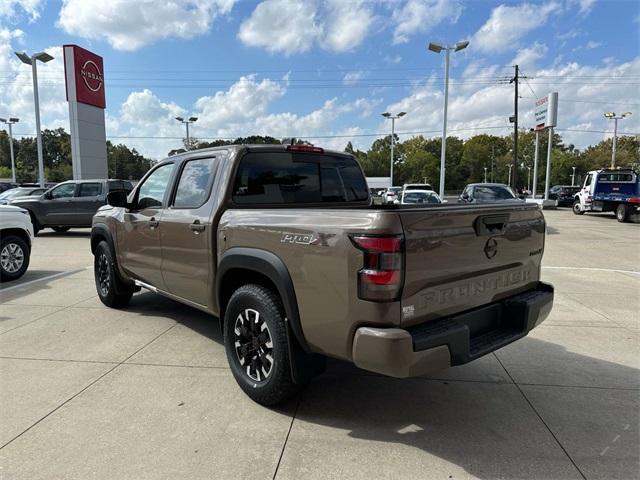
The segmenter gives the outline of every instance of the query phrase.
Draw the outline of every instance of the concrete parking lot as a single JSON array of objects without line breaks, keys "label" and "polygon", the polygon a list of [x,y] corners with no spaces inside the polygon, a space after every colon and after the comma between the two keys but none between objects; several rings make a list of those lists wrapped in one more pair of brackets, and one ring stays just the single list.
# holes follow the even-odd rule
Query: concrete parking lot
[{"label": "concrete parking lot", "polygon": [[426,378],[403,380],[381,377],[335,361],[299,398],[279,408],[267,409],[252,402],[238,388],[228,368],[215,319],[151,293],[137,293],[127,310],[105,309],[95,295],[88,229],[56,234],[46,229],[35,241],[30,272],[17,283],[3,285],[0,294],[0,479],[258,479],[491,478],[616,479],[640,478],[640,272],[640,224],[618,224],[611,215],[576,216],[564,209],[546,212],[548,227],[543,279],[556,285],[555,308],[547,321],[530,336],[476,362]]}]

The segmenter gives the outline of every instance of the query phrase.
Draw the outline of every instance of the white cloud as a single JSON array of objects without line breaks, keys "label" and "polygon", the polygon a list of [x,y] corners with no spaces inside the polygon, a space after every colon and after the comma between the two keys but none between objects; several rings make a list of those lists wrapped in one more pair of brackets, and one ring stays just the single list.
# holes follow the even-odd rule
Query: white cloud
[{"label": "white cloud", "polygon": [[503,52],[517,47],[519,40],[529,33],[545,24],[551,14],[560,10],[560,5],[554,1],[539,5],[525,3],[515,6],[501,5],[493,9],[489,19],[474,35],[471,44],[474,48],[484,52]]},{"label": "white cloud", "polygon": [[0,0],[0,18],[4,17],[12,19],[18,16],[22,13],[26,15],[30,22],[37,20],[40,16],[40,14],[44,6],[44,0]]},{"label": "white cloud", "polygon": [[343,78],[343,83],[346,85],[353,85],[365,77],[365,72],[361,70],[356,70],[358,71],[350,71],[345,74]]},{"label": "white cloud", "polygon": [[238,37],[244,44],[254,47],[261,47],[271,52],[281,52],[287,55],[308,51],[323,31],[316,21],[317,9],[314,1],[306,0],[299,1],[293,0],[266,0],[257,5],[251,16],[241,24]]},{"label": "white cloud", "polygon": [[602,42],[590,41],[588,41],[585,47],[587,49],[594,49],[598,48],[603,45]]},{"label": "white cloud", "polygon": [[588,15],[591,11],[597,0],[567,0],[568,7],[569,6],[577,5],[579,9],[579,13],[584,16]]},{"label": "white cloud", "polygon": [[409,37],[415,34],[421,33],[425,33],[444,21],[448,20],[452,23],[456,23],[462,11],[462,6],[458,0],[408,0],[403,6],[395,8],[392,15],[392,20],[395,25],[393,40],[393,44],[405,43],[409,41]]},{"label": "white cloud", "polygon": [[[14,50],[22,50],[15,45],[23,40],[24,34],[20,29],[12,30],[0,27],[0,69],[3,73],[4,78],[0,98],[0,113],[19,118],[20,122],[13,129],[16,134],[24,133],[33,134],[35,130],[35,119],[31,68],[18,60],[14,54]],[[63,57],[61,47],[49,47],[44,50],[53,56],[54,60],[44,64],[38,64],[41,123],[43,129],[63,127],[68,128],[68,108],[65,96]]]},{"label": "white cloud", "polygon": [[200,97],[194,104],[199,111],[199,126],[211,128],[219,128],[223,125],[246,121],[264,114],[268,106],[275,100],[283,96],[286,90],[280,83],[267,79],[257,82],[254,75],[242,77],[226,91],[220,91],[211,96]]},{"label": "white cloud", "polygon": [[338,52],[343,52],[351,50],[361,44],[363,40],[366,36],[374,20],[374,15],[370,4],[364,0],[354,0],[350,1],[340,0],[329,0],[328,7],[328,16],[325,26],[325,36],[322,43],[327,50]]},{"label": "white cloud", "polygon": [[547,46],[536,41],[533,46],[520,49],[510,64],[518,65],[527,72],[536,68],[538,61],[546,57],[548,50]]},{"label": "white cloud", "polygon": [[129,51],[136,50],[160,39],[173,37],[188,39],[206,33],[211,27],[212,22],[216,17],[230,12],[236,0],[207,0],[199,1],[191,0],[158,2],[154,0],[114,0],[94,2],[85,0],[64,0],[57,23],[66,33],[88,39],[99,39],[108,41],[115,49]]},{"label": "white cloud", "polygon": [[[625,102],[633,102],[638,95],[633,81],[623,79],[640,75],[640,56],[631,61],[599,67],[572,63],[526,72],[535,78],[528,80],[538,97],[550,91],[559,91],[558,131],[567,144],[572,143],[581,148],[607,138],[610,134],[583,132],[574,132],[566,130],[595,130],[610,131],[612,127],[601,114],[608,109],[617,111],[632,110]],[[508,134],[514,127],[507,121],[513,110],[513,85],[484,85],[470,84],[466,85],[451,85],[449,95],[448,130],[450,135],[466,138],[479,133],[502,135]],[[414,88],[408,96],[385,107],[389,111],[406,111],[407,115],[397,122],[396,131],[429,131],[426,136],[433,137],[438,136],[442,123],[442,92],[440,82],[429,80]],[[533,94],[525,84],[520,86],[520,125],[524,128],[533,125]],[[640,117],[631,115],[619,129],[626,132],[640,132]],[[389,126],[382,122],[378,125],[378,131],[385,131]],[[490,71],[491,67],[485,67],[484,72]],[[473,66],[478,72],[480,67]],[[613,104],[600,103],[609,101]]]},{"label": "white cloud", "polygon": [[264,0],[256,6],[250,17],[242,22],[237,37],[247,46],[263,48],[272,53],[283,53],[287,56],[308,51],[316,44],[329,51],[338,52],[350,51],[361,44],[371,28],[375,20],[371,3],[365,0],[330,0],[320,3],[316,0]]}]

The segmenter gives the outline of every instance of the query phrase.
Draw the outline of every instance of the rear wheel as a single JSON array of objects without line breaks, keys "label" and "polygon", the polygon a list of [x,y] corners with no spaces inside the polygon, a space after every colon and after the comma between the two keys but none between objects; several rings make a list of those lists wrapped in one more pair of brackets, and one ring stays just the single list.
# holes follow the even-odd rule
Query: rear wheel
[{"label": "rear wheel", "polygon": [[623,204],[619,204],[616,208],[615,215],[616,213],[616,218],[618,222],[625,222],[628,220],[629,214],[627,206]]},{"label": "rear wheel", "polygon": [[69,227],[65,227],[58,226],[54,227],[50,227],[53,228],[51,229],[58,233],[62,233],[66,232],[71,228]]},{"label": "rear wheel", "polygon": [[580,201],[576,199],[573,204],[573,205],[572,209],[574,214],[579,215],[583,215],[584,213],[585,212],[581,209],[580,202]]},{"label": "rear wheel", "polygon": [[15,280],[21,277],[27,270],[29,262],[30,252],[28,244],[20,237],[16,235],[7,235],[2,237],[0,244],[0,280],[5,281]]},{"label": "rear wheel", "polygon": [[292,381],[286,327],[281,301],[278,296],[268,289],[257,285],[246,285],[237,289],[231,297],[226,309],[224,321],[224,339],[227,358],[232,372],[238,384],[247,395],[261,405],[273,405],[283,402],[297,393],[300,387]]},{"label": "rear wheel", "polygon": [[110,247],[106,241],[101,241],[96,247],[94,255],[94,274],[96,287],[98,295],[102,303],[107,306],[113,308],[120,308],[126,306],[129,302],[134,292],[134,285],[124,282],[117,273],[114,259]]}]

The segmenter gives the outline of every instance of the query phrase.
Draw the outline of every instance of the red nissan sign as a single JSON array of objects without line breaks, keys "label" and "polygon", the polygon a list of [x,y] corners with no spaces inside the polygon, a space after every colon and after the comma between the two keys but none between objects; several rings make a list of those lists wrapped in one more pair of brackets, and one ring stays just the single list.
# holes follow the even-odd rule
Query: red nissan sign
[{"label": "red nissan sign", "polygon": [[91,52],[76,45],[65,45],[63,50],[64,54],[67,101],[75,101],[91,105],[104,109],[106,106],[105,96],[103,58]]}]

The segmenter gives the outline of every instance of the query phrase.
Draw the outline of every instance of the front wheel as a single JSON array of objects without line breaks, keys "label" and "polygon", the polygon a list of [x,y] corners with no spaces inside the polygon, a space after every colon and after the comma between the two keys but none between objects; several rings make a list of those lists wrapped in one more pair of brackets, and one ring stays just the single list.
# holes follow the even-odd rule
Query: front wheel
[{"label": "front wheel", "polygon": [[234,377],[241,388],[251,399],[263,405],[274,405],[282,402],[296,394],[300,387],[292,381],[286,327],[282,304],[278,296],[268,289],[258,285],[245,285],[235,290],[228,303],[224,318],[224,340],[227,359]]},{"label": "front wheel", "polygon": [[615,212],[617,221],[622,223],[627,221],[628,217],[629,217],[629,213],[626,205],[623,204],[619,204],[616,208]]},{"label": "front wheel", "polygon": [[575,200],[572,208],[574,214],[579,215],[583,215],[585,212],[581,209],[580,202],[579,200]]},{"label": "front wheel", "polygon": [[30,255],[29,247],[25,240],[18,236],[10,234],[2,237],[0,244],[0,280],[5,281],[15,280],[21,277],[26,271],[28,267]]},{"label": "front wheel", "polygon": [[107,306],[113,308],[120,308],[126,306],[129,302],[134,292],[134,286],[123,281],[116,272],[116,265],[110,247],[106,241],[101,241],[96,247],[94,255],[94,275],[97,292],[102,303]]}]

